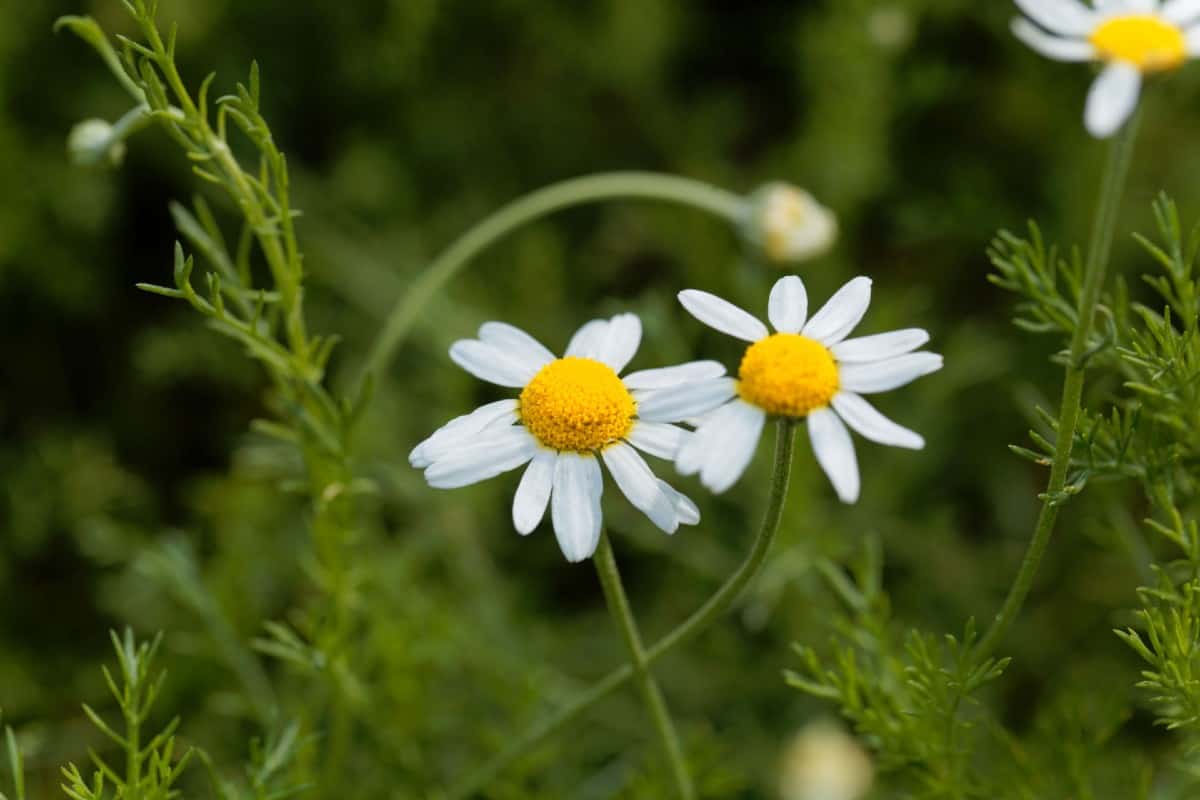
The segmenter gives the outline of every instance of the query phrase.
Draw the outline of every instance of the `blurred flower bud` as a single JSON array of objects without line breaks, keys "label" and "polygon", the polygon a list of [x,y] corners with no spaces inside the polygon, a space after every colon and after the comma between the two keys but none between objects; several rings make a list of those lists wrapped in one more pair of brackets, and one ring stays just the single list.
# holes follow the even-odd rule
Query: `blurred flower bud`
[{"label": "blurred flower bud", "polygon": [[799,732],[786,747],[783,758],[780,787],[782,800],[861,800],[870,789],[873,779],[873,765],[868,755],[859,743],[834,722],[818,721],[808,725]]},{"label": "blurred flower bud", "polygon": [[899,5],[880,7],[871,12],[867,19],[868,34],[874,43],[885,50],[898,51],[905,49],[912,41],[914,34],[914,22],[910,13]]},{"label": "blurred flower bud", "polygon": [[67,148],[69,157],[73,163],[87,166],[99,164],[118,166],[123,159],[126,149],[124,142],[118,135],[113,125],[102,119],[87,119],[75,125],[68,137]]},{"label": "blurred flower bud", "polygon": [[836,217],[830,210],[821,205],[807,192],[786,183],[772,183],[761,188],[752,195],[749,202],[749,214],[745,224],[745,234],[752,244],[760,249],[771,262],[781,263],[804,261],[826,252],[836,240],[838,228]]}]

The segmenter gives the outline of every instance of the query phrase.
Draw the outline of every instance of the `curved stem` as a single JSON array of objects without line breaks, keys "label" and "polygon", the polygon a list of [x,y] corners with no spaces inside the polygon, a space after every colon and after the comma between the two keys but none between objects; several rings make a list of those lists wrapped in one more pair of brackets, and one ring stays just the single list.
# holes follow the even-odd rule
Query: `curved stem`
[{"label": "curved stem", "polygon": [[1081,406],[1089,342],[1092,333],[1095,314],[1106,277],[1116,218],[1126,181],[1140,117],[1136,113],[1110,145],[1092,230],[1079,299],[1077,323],[1071,339],[1056,434],[1056,444],[1047,490],[1042,496],[1043,505],[1032,537],[1017,575],[1001,608],[976,648],[977,658],[987,658],[1018,615],[1029,592],[1054,529],[1060,507],[1065,499],[1064,493]]},{"label": "curved stem", "polygon": [[656,730],[671,768],[679,797],[685,800],[693,800],[695,791],[676,729],[660,687],[649,669],[640,633],[625,592],[608,535],[603,533],[594,560],[610,613],[622,635],[630,655],[630,662],[638,689]]},{"label": "curved stem", "polygon": [[[790,478],[795,430],[795,421],[781,418],[777,423],[773,473],[767,507],[760,527],[750,551],[739,567],[704,605],[666,636],[646,650],[645,663],[648,667],[675,648],[702,632],[726,610],[760,570],[778,530],[786,498]],[[503,770],[633,677],[633,668],[628,664],[614,670],[579,694],[565,705],[537,721],[506,748],[453,788],[447,795],[452,800],[465,799],[490,784]]]},{"label": "curved stem", "polygon": [[617,198],[642,198],[682,204],[706,211],[735,223],[740,222],[744,200],[735,194],[699,181],[671,175],[646,172],[616,172],[579,177],[551,185],[523,196],[504,206],[469,230],[448,247],[411,286],[391,310],[369,353],[364,370],[367,375],[379,373],[386,365],[432,297],[482,251],[514,230],[538,218],[568,207]]}]

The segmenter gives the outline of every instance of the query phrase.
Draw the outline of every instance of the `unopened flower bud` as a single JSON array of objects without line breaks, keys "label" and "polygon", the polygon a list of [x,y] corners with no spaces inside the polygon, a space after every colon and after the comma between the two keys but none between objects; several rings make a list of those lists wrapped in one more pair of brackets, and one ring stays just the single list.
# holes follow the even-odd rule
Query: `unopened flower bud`
[{"label": "unopened flower bud", "polygon": [[870,789],[873,779],[873,764],[860,744],[833,722],[816,722],[808,725],[796,735],[786,748],[783,759],[780,788],[782,800],[861,800]]},{"label": "unopened flower bud", "polygon": [[744,231],[749,241],[763,252],[770,261],[778,263],[789,263],[807,260],[826,252],[836,240],[838,228],[836,217],[830,210],[820,204],[806,191],[785,183],[772,183],[761,188],[750,197]]},{"label": "unopened flower bud", "polygon": [[69,135],[67,144],[68,154],[73,163],[89,166],[99,164],[118,166],[123,159],[126,149],[123,140],[117,136],[113,125],[102,119],[89,119],[76,124]]}]

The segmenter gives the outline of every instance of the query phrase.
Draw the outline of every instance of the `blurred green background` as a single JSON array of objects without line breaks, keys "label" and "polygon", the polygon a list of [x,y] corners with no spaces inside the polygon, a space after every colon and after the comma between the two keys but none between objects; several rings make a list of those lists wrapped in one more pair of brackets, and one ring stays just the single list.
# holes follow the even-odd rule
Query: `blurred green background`
[{"label": "blurred green background", "polygon": [[[776,798],[780,760],[790,737],[810,720],[835,712],[783,685],[792,642],[825,643],[836,602],[812,567],[819,557],[853,562],[867,537],[880,537],[887,558],[886,582],[899,623],[939,634],[995,613],[1031,530],[1044,475],[1007,451],[1058,397],[1057,343],[1010,327],[1012,299],[987,284],[984,248],[994,232],[1037,218],[1050,238],[1068,245],[1085,239],[1103,148],[1081,130],[1089,69],[1044,62],[1009,35],[1010,4],[944,0],[683,3],[666,0],[358,0],[334,4],[285,0],[163,1],[162,19],[178,21],[180,66],[193,87],[211,69],[226,92],[256,58],[262,67],[264,111],[294,171],[314,330],[342,334],[332,381],[346,387],[391,303],[454,236],[520,193],[579,174],[616,169],[668,170],[746,193],[774,178],[804,186],[839,215],[843,235],[832,254],[797,268],[816,300],[859,272],[875,277],[875,299],[862,333],[920,324],[948,362],[945,371],[880,400],[881,408],[928,439],[919,455],[857,441],[865,488],[859,505],[840,506],[802,441],[784,529],[766,572],[726,622],[663,662],[658,671],[708,795]],[[295,452],[248,433],[251,419],[267,415],[261,371],[184,307],[134,290],[134,282],[168,280],[174,232],[166,204],[198,190],[185,159],[161,131],[138,135],[119,170],[73,168],[66,160],[65,135],[79,119],[123,115],[128,100],[87,46],[50,28],[59,14],[90,13],[109,31],[133,34],[117,0],[35,0],[3,5],[0,40],[0,709],[21,735],[37,797],[55,797],[58,765],[102,744],[79,710],[81,700],[107,708],[98,666],[109,659],[107,629],[163,630],[171,678],[159,713],[184,716],[183,736],[228,770],[272,720],[299,719],[317,762],[323,721],[305,716],[312,676],[247,649],[265,620],[287,620],[314,592],[306,572],[307,506],[279,488],[301,468]],[[705,332],[673,302],[679,288],[706,288],[762,313],[775,272],[749,258],[730,229],[699,212],[632,201],[570,211],[521,231],[487,253],[429,308],[377,391],[356,467],[381,487],[354,549],[364,568],[354,670],[361,684],[347,797],[419,797],[459,775],[622,657],[590,567],[566,565],[547,526],[523,541],[508,523],[513,475],[453,494],[430,491],[405,459],[410,448],[444,420],[499,396],[452,366],[445,350],[489,318],[513,322],[558,350],[583,320],[628,309],[641,314],[647,334],[635,368],[712,354],[734,365],[736,344]],[[1067,513],[1030,602],[1004,650],[1016,660],[985,701],[1035,755],[1106,729],[1110,713],[1078,695],[1101,686],[1120,728],[1095,774],[1156,759],[1171,743],[1136,706],[1137,660],[1108,631],[1125,622],[1146,562],[1126,547],[1143,510],[1133,490],[1101,486]],[[712,499],[691,479],[675,482],[703,504],[705,524],[664,538],[610,489],[604,508],[643,628],[654,639],[702,602],[743,554],[765,501],[768,448],[730,494]],[[633,694],[625,691],[505,774],[493,797],[667,797],[664,771]],[[1130,276],[1148,268],[1127,234],[1149,228],[1149,200],[1161,188],[1177,197],[1187,222],[1200,213],[1200,150],[1194,147],[1200,74],[1187,70],[1152,84],[1115,257]],[[882,778],[876,797],[905,796]]]}]

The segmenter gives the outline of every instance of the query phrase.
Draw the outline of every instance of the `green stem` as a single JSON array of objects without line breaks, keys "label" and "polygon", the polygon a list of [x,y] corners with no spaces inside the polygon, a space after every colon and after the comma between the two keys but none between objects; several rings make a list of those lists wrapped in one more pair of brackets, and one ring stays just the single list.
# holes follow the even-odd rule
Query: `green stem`
[{"label": "green stem", "polygon": [[481,252],[516,229],[550,213],[573,206],[618,198],[642,198],[682,204],[706,211],[735,223],[740,222],[745,202],[740,196],[705,183],[676,176],[645,172],[616,172],[579,177],[548,186],[518,198],[498,210],[461,236],[430,265],[393,307],[371,349],[365,367],[365,374],[378,374],[387,364],[433,296]]},{"label": "green stem", "polygon": [[148,42],[157,56],[157,62],[167,83],[179,102],[184,119],[189,120],[202,138],[208,154],[219,164],[229,181],[226,187],[254,232],[279,292],[290,346],[304,368],[306,378],[315,382],[310,365],[310,346],[302,306],[303,301],[302,276],[290,218],[283,224],[285,244],[281,247],[276,229],[238,162],[226,142],[214,132],[187,89],[152,17],[144,14],[140,20]]},{"label": "green stem", "polygon": [[1055,451],[1048,483],[1036,527],[1016,577],[1000,610],[976,648],[977,658],[989,656],[1018,615],[1029,592],[1054,529],[1060,507],[1065,499],[1064,492],[1081,405],[1089,343],[1093,328],[1095,313],[1105,281],[1117,215],[1126,182],[1140,116],[1136,113],[1111,143],[1093,224],[1079,301],[1077,323],[1070,342],[1057,429]]},{"label": "green stem", "polygon": [[[134,800],[140,800],[141,794],[141,766],[142,768],[140,729],[141,721],[139,708],[131,707],[125,711],[126,733],[126,746],[127,756],[124,797]],[[135,705],[140,698],[135,697]]]},{"label": "green stem", "polygon": [[635,682],[654,725],[671,768],[679,797],[689,800],[695,797],[695,791],[675,726],[660,688],[649,669],[640,633],[625,592],[608,534],[603,532],[594,559],[610,613],[622,635],[629,653]]},{"label": "green stem", "polygon": [[[698,635],[723,614],[746,586],[760,571],[780,525],[790,477],[795,430],[795,422],[781,418],[777,423],[773,473],[766,511],[751,550],[738,568],[706,603],[670,633],[646,651],[644,664],[648,667],[672,650]],[[485,788],[510,765],[631,679],[635,671],[628,664],[614,670],[576,696],[565,705],[540,719],[503,750],[453,788],[448,794],[449,800],[462,800]]]}]

